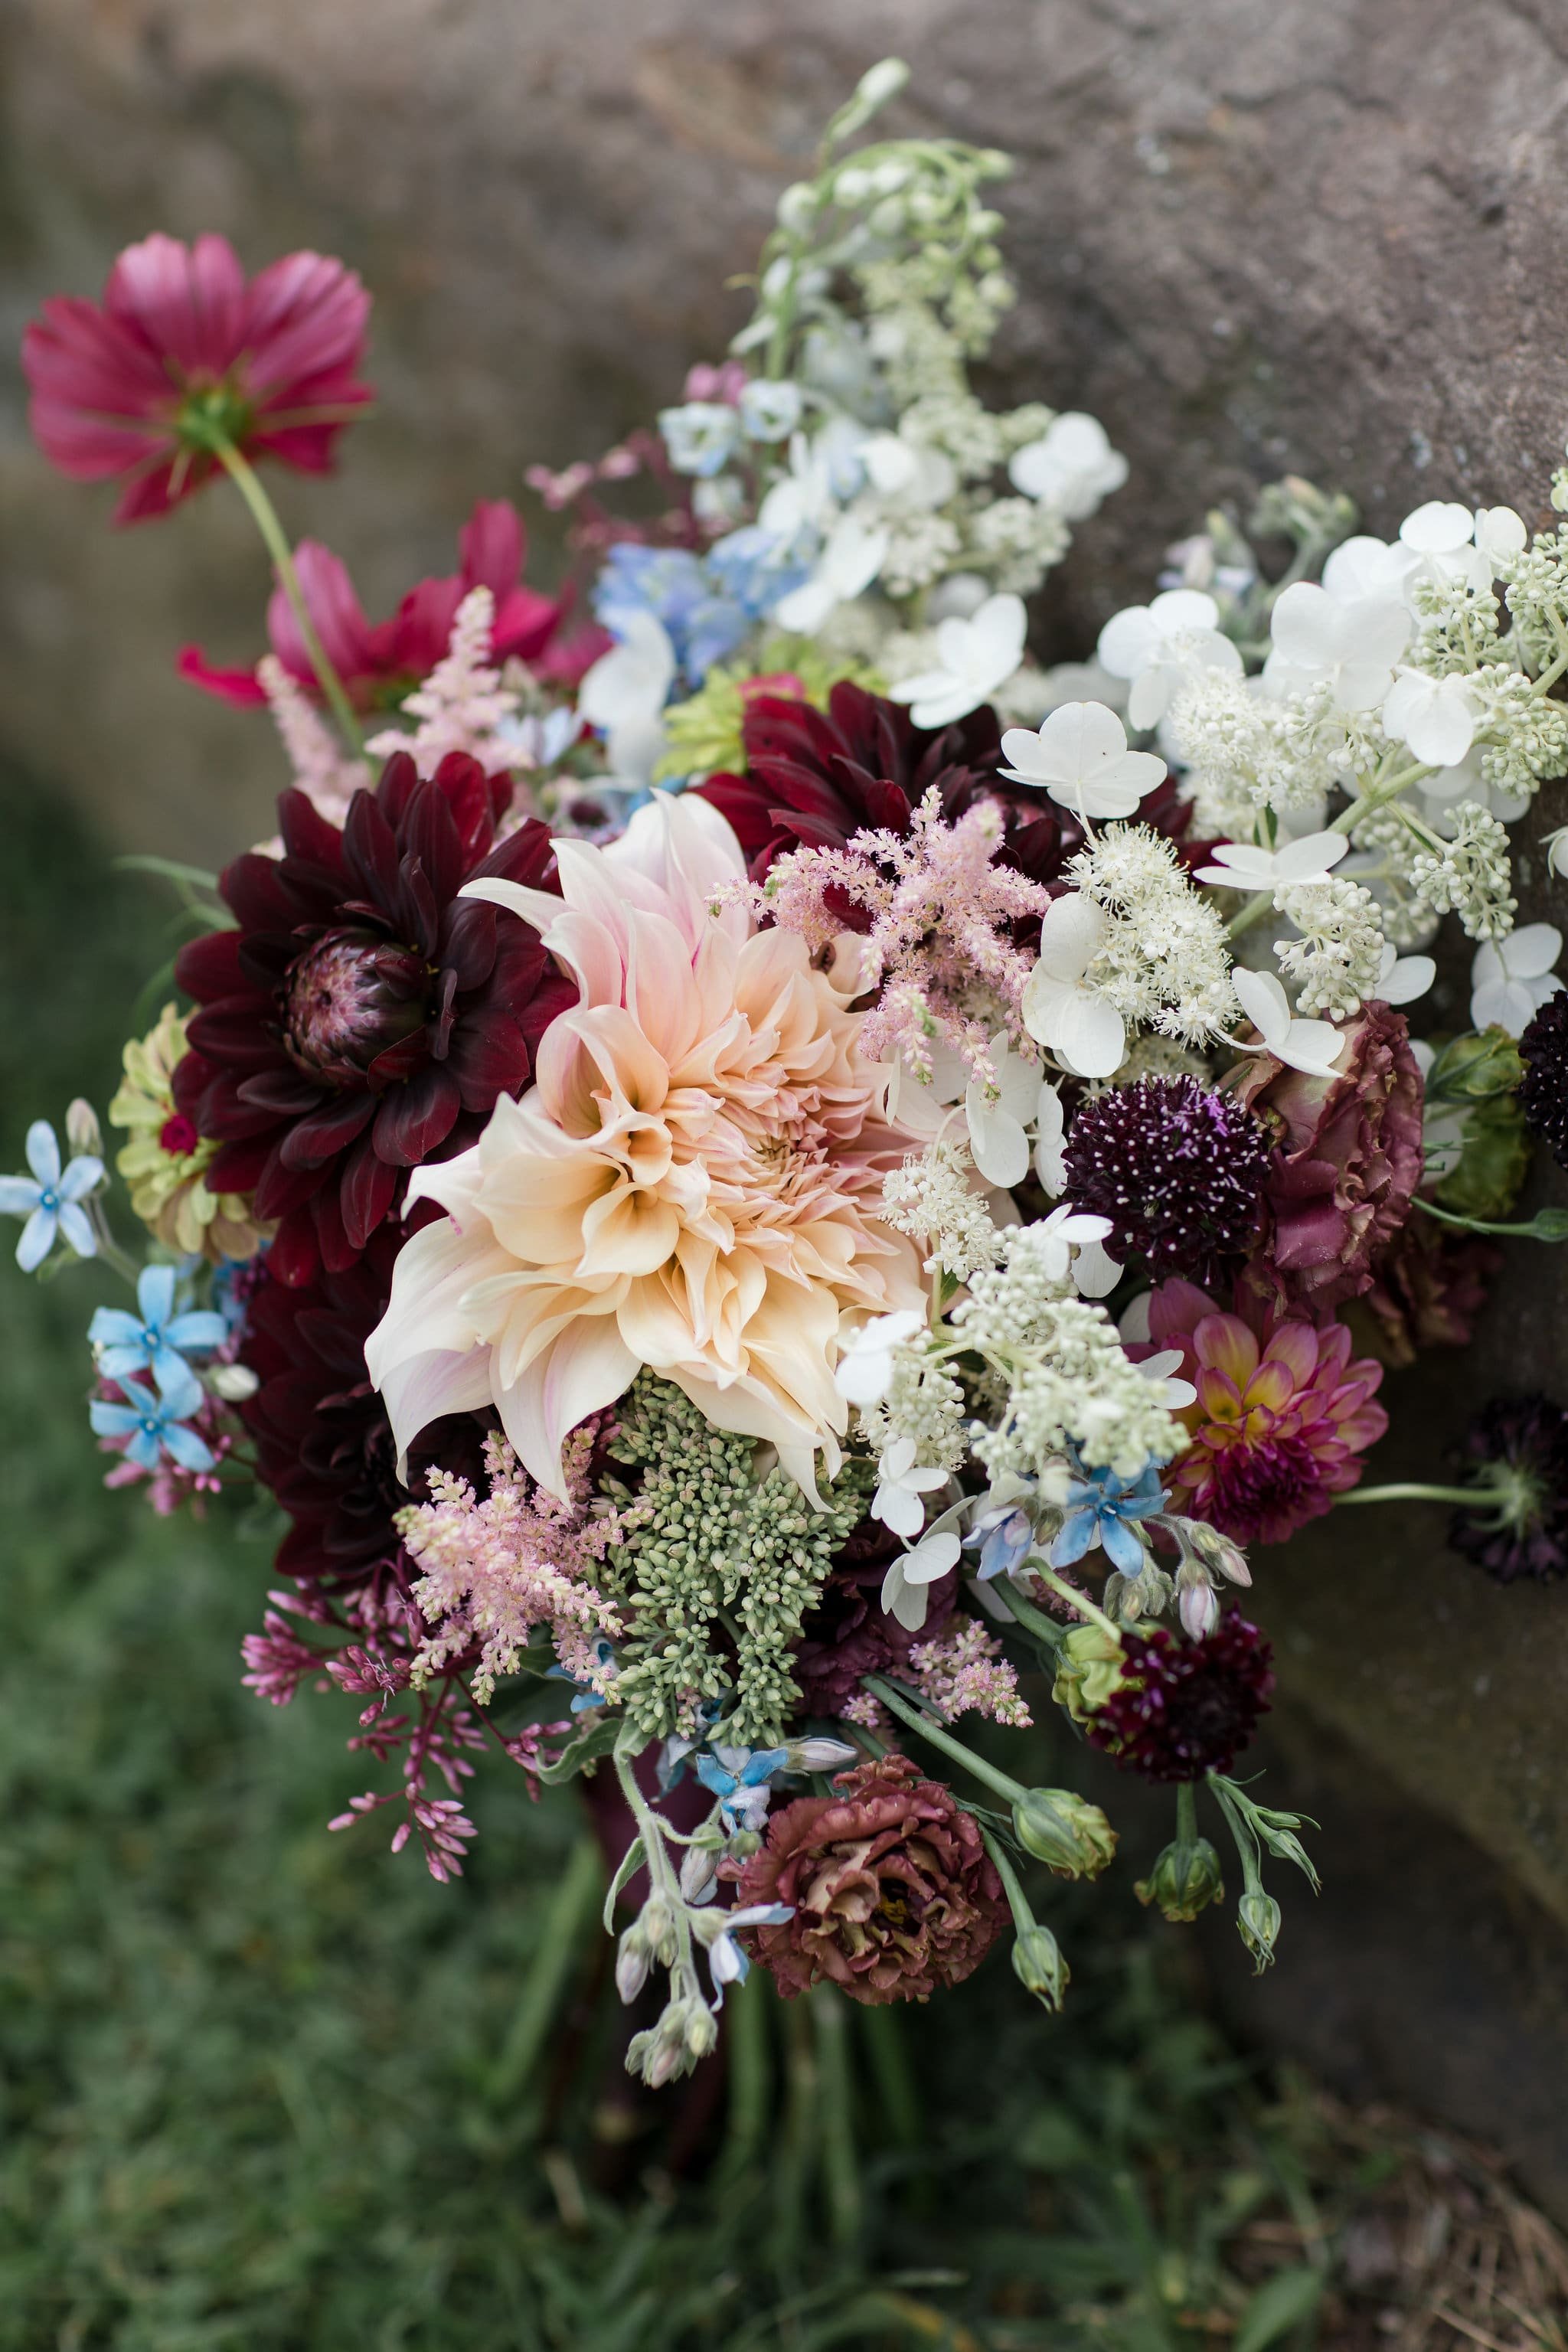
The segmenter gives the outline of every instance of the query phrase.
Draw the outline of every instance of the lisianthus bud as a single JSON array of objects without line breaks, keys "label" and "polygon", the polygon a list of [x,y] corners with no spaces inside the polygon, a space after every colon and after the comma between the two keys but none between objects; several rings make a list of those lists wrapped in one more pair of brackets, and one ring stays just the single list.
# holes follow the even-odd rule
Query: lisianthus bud
[{"label": "lisianthus bud", "polygon": [[1171,1923],[1192,1922],[1209,1904],[1223,1901],[1224,1892],[1219,1856],[1208,1840],[1199,1839],[1192,1843],[1173,1842],[1160,1853],[1147,1879],[1137,1883],[1134,1889],[1142,1904],[1155,1906]]},{"label": "lisianthus bud", "polygon": [[1218,1619],[1219,1608],[1217,1596],[1202,1567],[1187,1561],[1178,1572],[1176,1580],[1179,1613],[1184,1628],[1194,1640],[1200,1640],[1212,1631]]},{"label": "lisianthus bud", "polygon": [[685,2048],[692,2059],[699,2060],[710,2054],[717,2046],[719,2036],[718,2021],[703,2003],[692,2002],[688,2004],[685,2018]]},{"label": "lisianthus bud", "polygon": [[656,1887],[649,1895],[637,1922],[650,1951],[668,1966],[676,1958],[675,1926],[673,1909],[664,1893]]},{"label": "lisianthus bud", "polygon": [[205,1382],[216,1396],[227,1402],[244,1402],[256,1394],[260,1385],[258,1375],[247,1366],[236,1363],[214,1365],[205,1370]]},{"label": "lisianthus bud", "polygon": [[1014,1970],[1027,1990],[1041,2000],[1049,2010],[1059,2010],[1070,1974],[1052,1931],[1037,1923],[1020,1929],[1014,1943],[1012,1957]]},{"label": "lisianthus bud", "polygon": [[1273,1898],[1259,1889],[1243,1894],[1237,1907],[1237,1925],[1243,1942],[1255,1958],[1257,1974],[1271,1964],[1275,1957],[1274,1948],[1283,1921],[1280,1907]]},{"label": "lisianthus bud", "polygon": [[717,1885],[718,1846],[699,1841],[688,1847],[682,1857],[679,1874],[679,1882],[682,1896],[689,1904],[700,1905],[709,1901]]},{"label": "lisianthus bud", "polygon": [[1033,1856],[1043,1861],[1058,1875],[1096,1877],[1113,1858],[1118,1838],[1102,1810],[1068,1790],[1034,1790],[1027,1791],[1013,1807],[1013,1825],[1019,1841]]}]

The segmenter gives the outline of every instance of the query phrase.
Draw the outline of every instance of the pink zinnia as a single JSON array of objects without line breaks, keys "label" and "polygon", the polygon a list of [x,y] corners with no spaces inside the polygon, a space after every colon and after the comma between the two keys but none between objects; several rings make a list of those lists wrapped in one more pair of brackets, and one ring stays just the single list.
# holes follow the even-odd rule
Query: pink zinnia
[{"label": "pink zinnia", "polygon": [[[479,500],[458,538],[458,572],[422,580],[405,595],[391,619],[372,625],[367,619],[343,561],[318,541],[301,541],[295,557],[301,594],[321,645],[357,709],[392,710],[446,657],[458,609],[473,587],[488,586],[496,601],[490,653],[497,662],[515,656],[553,678],[571,685],[611,642],[606,634],[589,624],[563,643],[560,635],[568,604],[521,583],[527,542],[521,518],[508,500]],[[186,646],[178,657],[179,674],[204,690],[239,707],[259,706],[268,698],[254,669],[216,669],[197,647]],[[278,587],[268,603],[267,623],[271,649],[287,673],[313,698],[319,695],[315,674],[287,595]]]},{"label": "pink zinnia", "polygon": [[40,448],[63,473],[82,480],[128,476],[114,520],[121,523],[161,515],[214,472],[213,439],[220,435],[250,457],[268,454],[307,473],[329,470],[338,433],[373,395],[355,374],[363,349],[370,299],[356,276],[337,260],[302,250],[275,262],[248,282],[232,246],[222,236],[204,235],[192,247],[159,233],[122,251],[109,276],[101,307],[72,296],[51,298],[23,337],[23,362],[32,393],[30,421]]},{"label": "pink zinnia", "polygon": [[1182,1350],[1179,1374],[1197,1389],[1196,1402],[1179,1414],[1191,1443],[1165,1474],[1175,1510],[1209,1522],[1238,1543],[1280,1541],[1331,1507],[1335,1496],[1357,1485],[1364,1467],[1359,1456],[1387,1430],[1387,1412],[1373,1401],[1384,1370],[1373,1359],[1351,1360],[1351,1335],[1345,1325],[1252,1313],[1250,1319],[1218,1310],[1211,1297],[1190,1283],[1171,1280],[1153,1292],[1150,1307],[1151,1349]]}]

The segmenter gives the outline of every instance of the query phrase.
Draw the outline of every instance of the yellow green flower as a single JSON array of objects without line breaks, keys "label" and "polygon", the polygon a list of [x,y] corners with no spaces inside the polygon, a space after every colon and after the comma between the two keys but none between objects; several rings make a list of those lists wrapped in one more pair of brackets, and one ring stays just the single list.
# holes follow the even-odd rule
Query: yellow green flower
[{"label": "yellow green flower", "polygon": [[753,662],[713,666],[698,694],[666,712],[664,722],[668,749],[653,773],[656,781],[704,776],[719,772],[743,771],[746,763],[742,731],[748,703],[761,692],[797,698],[825,709],[833,686],[847,679],[872,692],[885,692],[883,676],[865,663],[828,655],[810,638],[782,634],[765,640]]},{"label": "yellow green flower", "polygon": [[210,1193],[202,1179],[221,1147],[216,1139],[200,1137],[174,1101],[173,1072],[185,1052],[185,1024],[173,1003],[164,1006],[155,1028],[144,1038],[129,1040],[123,1051],[123,1082],[108,1108],[110,1124],[129,1130],[130,1140],[117,1154],[116,1166],[130,1189],[132,1209],[161,1243],[185,1255],[202,1254],[214,1263],[251,1257],[270,1230],[253,1222],[248,1196]]}]

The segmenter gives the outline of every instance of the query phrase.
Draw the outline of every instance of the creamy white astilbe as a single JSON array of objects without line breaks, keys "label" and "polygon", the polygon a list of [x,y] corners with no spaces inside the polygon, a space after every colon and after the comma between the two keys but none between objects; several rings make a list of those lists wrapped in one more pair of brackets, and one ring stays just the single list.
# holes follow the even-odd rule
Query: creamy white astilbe
[{"label": "creamy white astilbe", "polygon": [[1346,1019],[1377,992],[1384,942],[1377,905],[1369,889],[1344,877],[1331,876],[1321,880],[1284,887],[1276,892],[1275,906],[1297,928],[1300,937],[1276,940],[1275,952],[1280,971],[1298,983],[1296,1009],[1300,1015]]},{"label": "creamy white astilbe", "polygon": [[882,1220],[926,1249],[925,1271],[939,1271],[962,1284],[981,1267],[996,1264],[1004,1244],[982,1194],[974,1187],[973,1162],[965,1147],[954,1140],[938,1138],[921,1154],[909,1156],[884,1179]]},{"label": "creamy white astilbe", "polygon": [[312,706],[302,688],[274,654],[268,654],[258,665],[257,678],[267,697],[269,710],[288,759],[295,786],[306,793],[320,813],[334,824],[342,824],[354,791],[371,786],[372,773],[366,762],[345,756],[333,731]]},{"label": "creamy white astilbe", "polygon": [[1086,1464],[1135,1478],[1150,1460],[1168,1460],[1183,1443],[1183,1431],[1123,1349],[1115,1326],[1100,1304],[1079,1297],[1050,1271],[1052,1240],[1026,1226],[1005,1234],[1006,1258],[1001,1267],[977,1272],[951,1319],[968,1348],[982,1356],[1006,1394],[998,1426],[972,1436],[972,1450],[994,1479],[1006,1473],[1059,1483],[1066,1448],[1076,1443]]},{"label": "creamy white astilbe", "polygon": [[1225,923],[1215,904],[1192,885],[1170,840],[1145,824],[1110,825],[1072,861],[1068,872],[1076,887],[1109,918],[1104,942],[1083,975],[1084,986],[1110,1003],[1130,1027],[1139,1024],[1197,1046],[1230,1027],[1237,1014]]},{"label": "creamy white astilbe", "polygon": [[1463,803],[1451,813],[1452,838],[1415,856],[1410,862],[1410,882],[1420,898],[1438,913],[1457,912],[1468,936],[1481,941],[1504,938],[1512,930],[1517,901],[1512,892],[1507,829],[1500,820],[1474,803]]},{"label": "creamy white astilbe", "polygon": [[457,610],[446,656],[402,706],[405,714],[418,722],[415,730],[387,729],[370,740],[367,749],[382,757],[402,750],[414,756],[422,775],[430,776],[448,752],[464,752],[498,770],[519,763],[519,745],[499,740],[498,730],[517,709],[521,697],[502,686],[500,671],[491,665],[495,600],[489,588],[479,584],[467,593]]}]

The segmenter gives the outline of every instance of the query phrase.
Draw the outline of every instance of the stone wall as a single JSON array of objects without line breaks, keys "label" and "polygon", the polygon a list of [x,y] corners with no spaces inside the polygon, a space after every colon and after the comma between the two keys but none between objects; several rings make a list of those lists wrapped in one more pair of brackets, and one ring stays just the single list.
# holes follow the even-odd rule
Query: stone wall
[{"label": "stone wall", "polygon": [[[1559,127],[1568,98],[1568,28],[1552,0],[0,0],[5,175],[0,184],[0,347],[49,289],[96,291],[116,247],[153,227],[226,230],[253,264],[299,242],[343,253],[374,288],[377,415],[350,436],[344,474],[324,488],[282,483],[285,515],[349,556],[373,612],[446,556],[474,495],[520,491],[523,466],[594,453],[674,391],[691,359],[717,355],[743,303],[723,282],[751,262],[778,188],[797,172],[823,117],[868,60],[895,48],[916,68],[903,119],[1011,148],[1021,168],[1005,197],[1024,299],[1003,338],[1000,393],[1093,409],[1133,461],[1131,483],[1081,538],[1041,624],[1056,654],[1081,651],[1109,609],[1148,587],[1151,553],[1222,497],[1289,468],[1351,488],[1377,529],[1426,494],[1531,505],[1568,428],[1568,278]],[[1444,1550],[1437,1515],[1365,1516],[1260,1561],[1259,1610],[1280,1642],[1289,1772],[1306,1789],[1331,1754],[1338,1798],[1310,1972],[1282,1968],[1245,1999],[1258,2032],[1356,2063],[1470,2127],[1508,2135],[1521,2074],[1559,2082],[1568,2037],[1568,1734],[1562,1697],[1568,1593],[1498,1590]],[[277,772],[265,730],[179,687],[170,656],[185,637],[237,660],[256,651],[264,568],[233,502],[210,494],[167,525],[110,534],[104,499],[52,478],[30,449],[9,358],[0,414],[0,738],[125,842],[210,861],[261,830]],[[1561,1382],[1562,1285],[1553,1259],[1519,1254],[1476,1349],[1390,1385],[1403,1414],[1380,1473],[1410,1473],[1494,1385]],[[1536,2186],[1568,2209],[1568,2125],[1537,2099],[1518,2151]],[[1334,1888],[1336,1839],[1357,1841]]]}]

